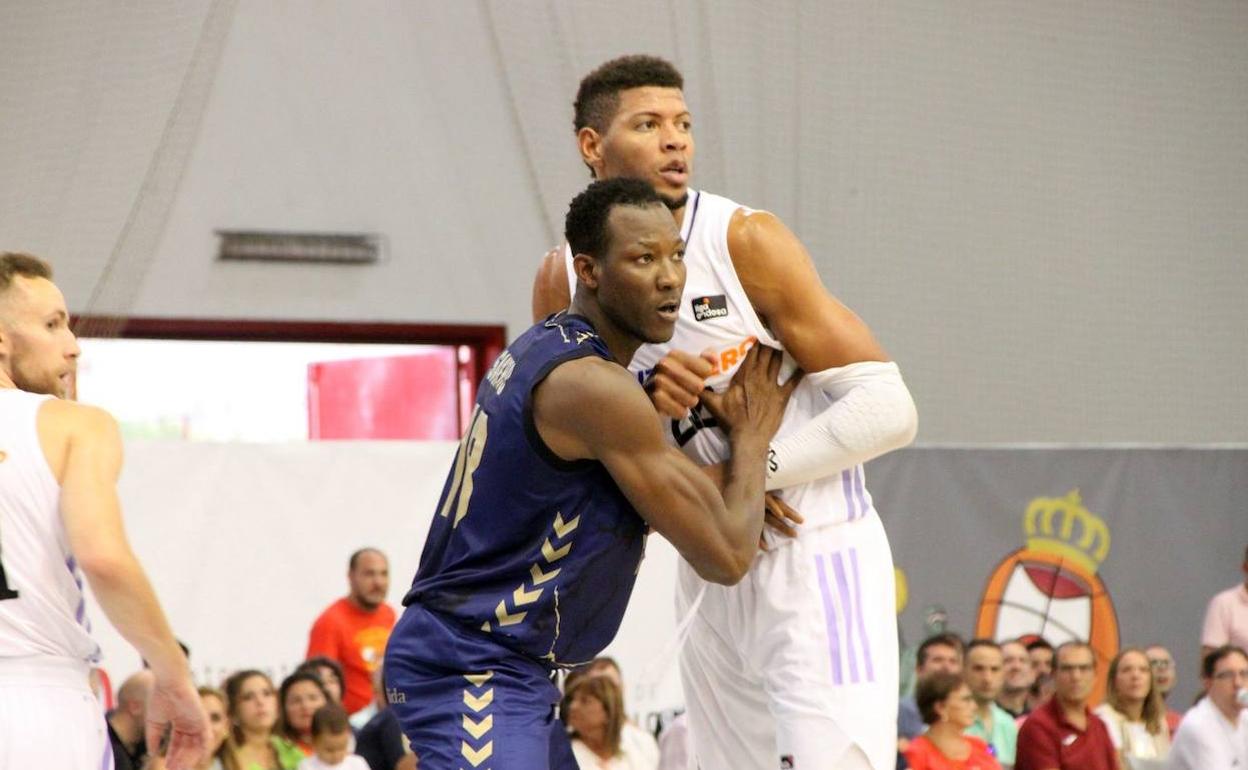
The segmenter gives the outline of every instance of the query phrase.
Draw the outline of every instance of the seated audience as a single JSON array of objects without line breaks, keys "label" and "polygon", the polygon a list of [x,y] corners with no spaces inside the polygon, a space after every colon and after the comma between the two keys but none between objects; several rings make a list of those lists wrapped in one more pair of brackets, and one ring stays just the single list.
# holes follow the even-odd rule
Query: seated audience
[{"label": "seated audience", "polygon": [[1240,583],[1225,590],[1212,597],[1207,606],[1201,637],[1202,657],[1215,649],[1224,646],[1236,646],[1242,649],[1248,648],[1248,548],[1246,548],[1241,566],[1244,578]]},{"label": "seated audience", "polygon": [[[627,705],[622,706],[625,716],[625,720],[621,733],[621,744],[625,752],[633,756],[641,757],[648,763],[652,762],[657,765],[659,757],[659,748],[655,737],[627,716]],[[600,656],[589,663],[585,670],[588,675],[607,676],[612,680],[620,691],[623,704],[625,688],[621,670],[615,659],[607,656]]]},{"label": "seated audience", "polygon": [[1051,697],[1054,691],[1053,666],[1054,648],[1044,637],[1037,637],[1027,644],[1028,656],[1033,670],[1034,680],[1028,700],[1028,711],[1033,710],[1037,706]]},{"label": "seated audience", "polygon": [[330,702],[330,697],[319,677],[309,670],[297,670],[284,679],[279,690],[279,710],[278,733],[296,746],[306,756],[312,756],[312,719],[318,709]]},{"label": "seated audience", "polygon": [[571,733],[573,752],[581,770],[657,770],[657,755],[643,756],[630,752],[621,740],[625,719],[621,692],[613,677],[590,674],[569,677],[562,707],[562,716]]},{"label": "seated audience", "polygon": [[1248,652],[1239,647],[1226,645],[1208,652],[1202,662],[1202,682],[1207,694],[1184,715],[1174,739],[1167,765],[1167,770],[1241,770],[1248,766]]},{"label": "seated audience", "polygon": [[1107,676],[1106,701],[1094,711],[1105,723],[1114,746],[1122,760],[1124,768],[1148,767],[1135,760],[1160,760],[1165,758],[1170,748],[1169,731],[1165,723],[1165,710],[1147,655],[1139,648],[1123,648],[1111,662]]},{"label": "seated audience", "polygon": [[[964,643],[960,637],[953,633],[943,632],[927,638],[919,646],[916,657],[916,681],[920,681],[926,675],[939,671],[961,674]],[[917,706],[916,698],[912,695],[900,698],[898,713],[898,744],[897,769],[902,770],[906,767],[904,755],[910,740],[921,734],[925,727]]]},{"label": "seated audience", "polygon": [[139,770],[143,767],[147,754],[145,739],[146,706],[155,678],[150,670],[143,669],[127,678],[117,692],[117,706],[106,715],[106,722],[116,770]]},{"label": "seated audience", "polygon": [[1103,721],[1087,707],[1096,676],[1095,656],[1091,646],[1082,642],[1066,642],[1055,652],[1054,695],[1036,707],[1023,723],[1018,734],[1015,770],[1118,770],[1118,757]]},{"label": "seated audience", "polygon": [[345,709],[338,703],[330,702],[320,707],[313,715],[310,730],[313,747],[313,755],[306,758],[299,764],[299,770],[370,770],[364,759],[351,752],[350,745],[352,738],[352,732]]},{"label": "seated audience", "polygon": [[981,739],[963,734],[975,719],[975,701],[970,689],[959,675],[937,670],[918,680],[915,698],[917,706],[927,730],[909,742],[905,755],[911,770],[1000,770],[1001,766]]},{"label": "seated audience", "polygon": [[295,770],[304,755],[295,745],[274,732],[278,717],[278,701],[275,689],[267,675],[257,670],[242,670],[230,676],[224,684],[230,727],[222,757],[224,770]]},{"label": "seated audience", "polygon": [[966,734],[982,739],[1003,768],[1010,768],[1014,765],[1017,734],[1017,728],[1014,717],[999,707],[995,701],[1002,689],[1004,678],[1003,656],[1001,647],[989,639],[977,639],[970,642],[966,648],[964,665],[965,679],[975,702],[975,711],[972,724],[966,729]]},{"label": "seated audience", "polygon": [[343,669],[340,663],[332,658],[323,655],[319,655],[306,660],[297,667],[296,672],[310,671],[319,678],[331,702],[342,703],[343,691]]},{"label": "seated audience", "polygon": [[1157,686],[1161,694],[1166,711],[1166,722],[1169,733],[1173,737],[1183,713],[1172,708],[1168,700],[1169,696],[1177,682],[1177,675],[1173,657],[1166,647],[1159,645],[1151,645],[1146,650]]},{"label": "seated audience", "polygon": [[1029,713],[1028,699],[1035,677],[1025,644],[1019,640],[1011,640],[1001,644],[1003,660],[1003,687],[996,701],[998,705],[1016,719]]}]

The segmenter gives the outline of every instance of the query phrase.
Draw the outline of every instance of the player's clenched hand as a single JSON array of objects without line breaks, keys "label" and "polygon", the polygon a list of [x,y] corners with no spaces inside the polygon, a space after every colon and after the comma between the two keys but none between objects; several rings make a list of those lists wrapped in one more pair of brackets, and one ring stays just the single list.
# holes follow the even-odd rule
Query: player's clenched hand
[{"label": "player's clenched hand", "polygon": [[699,397],[705,387],[705,380],[715,371],[715,358],[712,352],[704,351],[699,357],[679,350],[672,350],[657,363],[653,373],[645,384],[645,389],[659,414],[679,420],[687,417],[691,408],[697,405]]},{"label": "player's clenched hand", "polygon": [[720,427],[727,431],[748,430],[767,440],[774,435],[779,426],[789,399],[801,378],[801,371],[796,371],[784,385],[777,385],[783,357],[781,351],[755,343],[736,372],[727,390],[722,395],[704,390],[700,399],[712,414]]},{"label": "player's clenched hand", "polygon": [[205,752],[209,726],[200,698],[189,677],[184,675],[169,679],[158,677],[149,699],[146,712],[146,739],[149,752],[155,755],[166,729],[170,729],[170,738],[166,755],[166,767],[170,770],[190,770],[202,759]]}]

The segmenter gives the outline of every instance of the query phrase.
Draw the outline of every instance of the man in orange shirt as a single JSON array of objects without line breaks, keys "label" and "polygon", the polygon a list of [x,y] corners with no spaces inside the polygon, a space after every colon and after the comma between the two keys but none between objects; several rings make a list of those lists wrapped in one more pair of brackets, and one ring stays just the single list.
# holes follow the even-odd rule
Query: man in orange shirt
[{"label": "man in orange shirt", "polygon": [[312,625],[306,657],[327,656],[341,663],[344,673],[343,707],[351,714],[369,705],[372,700],[371,674],[381,665],[389,635],[396,618],[395,610],[385,602],[389,586],[388,562],[384,554],[373,548],[365,548],[351,554],[348,571],[349,594],[330,605]]}]

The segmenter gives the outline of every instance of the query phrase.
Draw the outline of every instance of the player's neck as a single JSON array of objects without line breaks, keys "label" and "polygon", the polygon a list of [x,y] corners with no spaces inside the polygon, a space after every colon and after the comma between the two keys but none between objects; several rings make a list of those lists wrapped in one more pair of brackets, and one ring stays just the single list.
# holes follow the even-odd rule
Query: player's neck
[{"label": "player's neck", "polygon": [[616,362],[627,368],[642,341],[617,327],[606,315],[595,301],[585,301],[579,295],[573,299],[569,312],[588,319],[599,337],[606,345]]},{"label": "player's neck", "polygon": [[15,382],[7,372],[1,369],[0,370],[0,389],[17,389]]}]

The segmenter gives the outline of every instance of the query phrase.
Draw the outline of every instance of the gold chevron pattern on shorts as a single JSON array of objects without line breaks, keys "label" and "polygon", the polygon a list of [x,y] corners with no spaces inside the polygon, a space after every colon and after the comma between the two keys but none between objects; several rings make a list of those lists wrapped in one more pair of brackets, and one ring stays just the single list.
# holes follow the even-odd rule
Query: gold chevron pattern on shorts
[{"label": "gold chevron pattern on shorts", "polygon": [[478,767],[492,756],[494,748],[493,739],[487,737],[494,726],[493,713],[483,713],[492,705],[494,698],[494,687],[485,687],[493,676],[493,670],[479,673],[463,674],[464,678],[472,687],[463,689],[463,702],[466,709],[461,715],[461,724],[465,732],[478,746],[461,737],[461,755],[474,768]]}]

